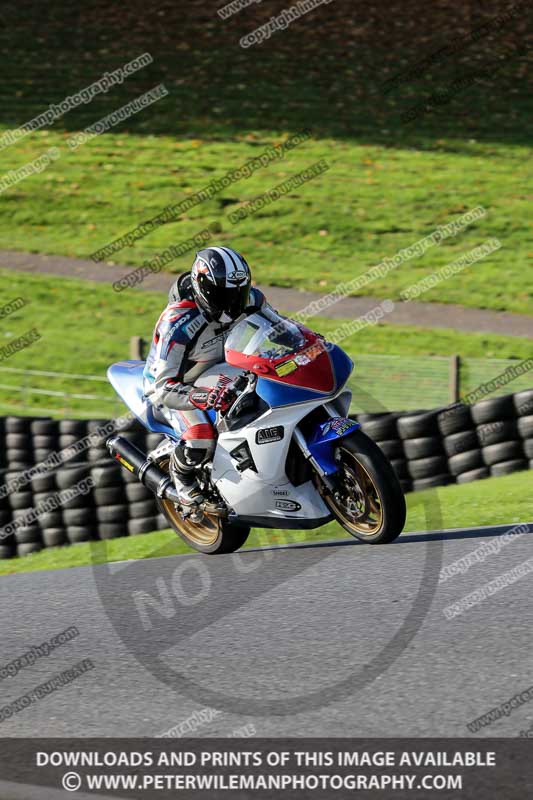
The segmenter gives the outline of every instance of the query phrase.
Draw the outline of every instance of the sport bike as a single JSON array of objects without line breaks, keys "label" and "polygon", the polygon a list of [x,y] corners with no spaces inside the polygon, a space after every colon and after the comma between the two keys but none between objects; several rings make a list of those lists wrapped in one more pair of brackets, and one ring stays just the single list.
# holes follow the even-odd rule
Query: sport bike
[{"label": "sport bike", "polygon": [[342,349],[312,331],[268,309],[243,318],[234,326],[225,340],[225,361],[204,372],[195,383],[200,386],[214,385],[221,373],[231,379],[239,394],[226,413],[207,411],[218,434],[213,459],[198,468],[198,478],[205,501],[195,508],[182,507],[169,473],[169,458],[180,436],[143,394],[143,361],[122,361],[109,367],[108,380],[131,411],[150,432],[163,434],[163,441],[150,453],[144,453],[122,436],[114,435],[106,443],[111,454],[155,494],[160,509],[172,529],[192,547],[204,553],[232,553],[245,543],[251,528],[312,529],[335,520],[353,537],[370,544],[391,542],[402,532],[406,513],[405,500],[394,470],[378,446],[361,431],[359,423],[348,417],[352,393],[345,387],[354,365]]}]

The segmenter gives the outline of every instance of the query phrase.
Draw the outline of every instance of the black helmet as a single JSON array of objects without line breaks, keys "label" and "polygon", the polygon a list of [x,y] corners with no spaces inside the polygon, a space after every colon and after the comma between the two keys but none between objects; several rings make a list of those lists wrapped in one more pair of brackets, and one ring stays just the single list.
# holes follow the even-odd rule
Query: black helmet
[{"label": "black helmet", "polygon": [[190,271],[181,274],[171,287],[168,297],[168,304],[174,304],[180,301],[193,299],[191,278]]},{"label": "black helmet", "polygon": [[[251,281],[251,274],[248,264],[240,254],[230,248],[222,247],[209,247],[198,252],[191,270],[192,289],[196,303],[208,319],[224,322],[236,319],[244,310],[248,304]],[[221,318],[224,314],[229,318],[225,320]]]}]

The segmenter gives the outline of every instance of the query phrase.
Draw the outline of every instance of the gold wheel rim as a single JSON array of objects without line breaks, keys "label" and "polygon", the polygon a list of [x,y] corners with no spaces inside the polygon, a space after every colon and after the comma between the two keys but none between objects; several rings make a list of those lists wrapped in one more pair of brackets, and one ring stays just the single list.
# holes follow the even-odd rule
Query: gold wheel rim
[{"label": "gold wheel rim", "polygon": [[[214,545],[219,537],[221,526],[220,518],[213,514],[206,513],[203,518],[201,523],[195,523],[188,520],[184,520],[175,505],[171,500],[164,499],[159,502],[164,513],[171,525],[187,539],[194,544],[203,547],[208,547]],[[158,461],[158,466],[166,472],[168,472],[169,459],[167,457]]]},{"label": "gold wheel rim", "polygon": [[169,500],[163,500],[161,503],[167,518],[172,524],[177,529],[188,539],[198,545],[203,546],[210,546],[215,544],[220,534],[220,519],[214,515],[206,513],[201,523],[196,523],[183,519],[173,503]]},{"label": "gold wheel rim", "polygon": [[[328,493],[324,498],[327,504],[343,522],[347,528],[360,536],[366,536],[370,538],[378,533],[383,523],[383,513],[381,497],[378,490],[368,472],[353,454],[343,448],[342,453],[349,458],[349,465],[343,462],[340,466],[350,478],[353,488],[357,487],[360,496],[352,497],[352,504],[344,504]],[[356,520],[357,512],[362,516],[361,522]]]}]

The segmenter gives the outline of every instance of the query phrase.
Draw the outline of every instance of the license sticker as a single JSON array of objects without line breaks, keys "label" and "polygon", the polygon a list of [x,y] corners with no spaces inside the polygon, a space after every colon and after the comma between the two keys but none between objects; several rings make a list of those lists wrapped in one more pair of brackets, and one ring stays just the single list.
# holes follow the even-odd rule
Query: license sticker
[{"label": "license sticker", "polygon": [[303,352],[302,356],[303,355],[307,356],[311,361],[317,358],[325,351],[323,346],[319,341],[309,348]]},{"label": "license sticker", "polygon": [[294,360],[291,360],[278,365],[275,368],[277,375],[281,377],[287,375],[291,373],[297,369],[297,365]]},{"label": "license sticker", "polygon": [[294,361],[299,365],[305,365],[311,363],[311,360],[307,355],[303,354],[298,354],[300,355],[295,356]]},{"label": "license sticker", "polygon": [[321,355],[324,351],[323,345],[319,342],[317,342],[308,348],[300,353],[294,358],[295,362],[299,365],[306,365],[310,363]]}]

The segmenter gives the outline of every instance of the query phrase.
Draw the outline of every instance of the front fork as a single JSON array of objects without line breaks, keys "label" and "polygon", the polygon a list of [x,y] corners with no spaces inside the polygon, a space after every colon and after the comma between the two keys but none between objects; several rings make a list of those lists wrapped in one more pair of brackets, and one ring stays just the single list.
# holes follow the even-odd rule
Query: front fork
[{"label": "front fork", "polygon": [[304,456],[312,466],[322,485],[328,493],[333,493],[337,487],[337,483],[335,479],[338,469],[336,444],[343,438],[350,435],[355,430],[360,429],[360,424],[345,417],[332,417],[325,422],[318,425],[308,440],[297,426],[294,432],[294,438]]},{"label": "front fork", "polygon": [[327,475],[321,465],[312,454],[307,444],[305,437],[299,428],[295,428],[293,436],[301,451],[304,456],[327,489],[331,492],[335,484],[334,480]]}]

